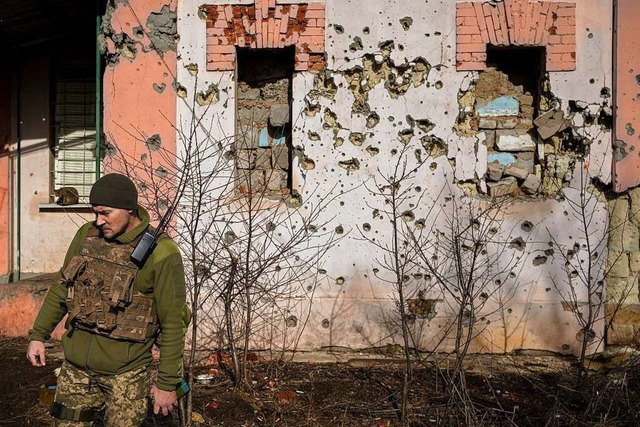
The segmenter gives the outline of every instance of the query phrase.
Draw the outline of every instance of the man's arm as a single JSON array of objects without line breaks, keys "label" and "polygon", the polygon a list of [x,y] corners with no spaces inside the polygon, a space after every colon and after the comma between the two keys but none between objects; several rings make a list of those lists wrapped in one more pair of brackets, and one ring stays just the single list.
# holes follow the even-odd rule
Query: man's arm
[{"label": "man's arm", "polygon": [[183,263],[177,245],[169,239],[163,239],[159,243],[153,254],[151,259],[155,261],[154,270],[156,282],[154,288],[154,299],[156,304],[161,333],[160,338],[160,362],[157,380],[157,388],[163,391],[174,393],[182,377],[182,364],[186,329],[188,320],[185,315],[186,311],[186,288]]},{"label": "man's arm", "polygon": [[[62,274],[58,273],[45,298],[43,305],[39,311],[33,326],[28,335],[30,343],[27,352],[27,357],[33,366],[45,366],[44,341],[50,338],[51,334],[57,325],[63,318],[67,311],[66,301],[67,293],[66,285],[62,281]],[[82,242],[90,225],[88,223],[77,232],[68,249],[65,258],[61,271],[67,266],[69,262],[79,251]]]}]

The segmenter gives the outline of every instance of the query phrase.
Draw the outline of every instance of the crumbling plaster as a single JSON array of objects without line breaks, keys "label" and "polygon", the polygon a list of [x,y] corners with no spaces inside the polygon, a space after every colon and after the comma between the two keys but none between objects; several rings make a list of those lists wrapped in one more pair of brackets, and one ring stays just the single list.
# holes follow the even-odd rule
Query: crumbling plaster
[{"label": "crumbling plaster", "polygon": [[[99,41],[107,62],[103,77],[103,126],[106,142],[121,151],[119,155],[105,162],[107,172],[124,169],[123,160],[132,165],[148,152],[144,142],[155,134],[169,153],[175,150],[175,100],[178,89],[175,85],[176,75],[176,0],[161,3],[151,0],[137,2],[112,1],[108,3],[102,26],[102,34]],[[155,160],[157,165],[162,165],[164,160],[160,157]]]},{"label": "crumbling plaster", "polygon": [[[407,158],[410,164],[416,165],[415,148],[428,160],[415,177],[415,184],[423,195],[419,205],[411,207],[416,218],[426,217],[430,206],[442,203],[445,196],[465,197],[458,185],[467,188],[481,182],[486,169],[486,151],[481,134],[459,136],[453,129],[460,110],[458,95],[478,78],[478,72],[456,72],[455,40],[456,8],[448,1],[371,1],[364,8],[360,1],[326,1],[326,70],[320,73],[300,72],[294,74],[292,94],[293,145],[316,164],[313,169],[302,169],[298,157],[293,160],[294,188],[302,194],[303,207],[332,192],[338,198],[323,213],[333,227],[343,228],[345,237],[327,253],[318,282],[304,284],[316,289],[300,347],[305,349],[323,346],[369,347],[400,340],[392,321],[394,314],[393,288],[377,279],[374,271],[379,251],[361,237],[369,236],[385,242],[390,238],[389,219],[376,213],[376,206],[383,210],[385,201],[373,197],[369,189],[378,173],[389,174],[406,140],[412,147]],[[581,240],[575,231],[574,220],[564,213],[570,211],[569,201],[560,198],[519,201],[511,208],[501,226],[506,238],[521,237],[527,244],[519,253],[518,280],[510,287],[506,327],[494,313],[473,349],[481,351],[501,351],[522,348],[536,348],[575,354],[578,350],[577,325],[570,311],[565,310],[553,282],[563,289],[563,263],[560,256],[544,255],[549,248],[550,232],[558,243],[569,248]],[[225,3],[200,1],[181,4],[178,10],[179,55],[177,79],[190,95],[177,100],[178,120],[186,127],[191,117],[189,97],[215,83],[219,89],[220,99],[211,105],[196,106],[196,113],[203,116],[203,125],[221,140],[234,135],[234,77],[232,72],[206,72],[206,22],[198,16],[198,5]],[[577,7],[577,60],[575,72],[549,73],[550,88],[566,112],[571,99],[597,106],[610,101],[600,97],[602,87],[611,87],[611,52],[611,23],[601,17],[611,15],[611,6],[597,0],[583,0]],[[396,67],[410,69],[417,60],[430,64],[424,80],[410,85],[406,92],[395,93],[387,75],[369,76],[379,78],[378,84],[360,83],[366,90],[369,113],[354,111],[358,92],[349,88],[354,73],[361,73],[371,56],[381,64],[387,59]],[[604,183],[610,182],[609,158],[610,130],[589,129],[594,138],[586,168]],[[415,328],[423,331],[419,343],[427,349],[447,323],[447,302],[439,302],[436,318],[417,320]],[[447,145],[444,155],[429,159],[420,139],[438,137]],[[595,204],[593,238],[601,236],[607,225],[607,212],[603,201]],[[295,307],[298,318],[304,318],[307,308],[305,301]],[[415,122],[426,119],[434,125],[424,132]],[[525,220],[535,225],[532,232],[523,232],[520,225]],[[436,229],[445,226],[442,216],[436,221]],[[578,174],[573,175],[572,187],[579,186]],[[569,198],[576,200],[576,191],[566,191]],[[198,65],[197,78],[188,71]]]}]

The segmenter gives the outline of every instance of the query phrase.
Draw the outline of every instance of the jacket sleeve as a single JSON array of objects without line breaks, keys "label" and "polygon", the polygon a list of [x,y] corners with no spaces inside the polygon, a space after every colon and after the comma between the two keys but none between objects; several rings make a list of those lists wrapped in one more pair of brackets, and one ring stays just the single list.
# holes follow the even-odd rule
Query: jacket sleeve
[{"label": "jacket sleeve", "polygon": [[175,390],[181,379],[185,336],[188,321],[185,317],[186,309],[186,288],[184,270],[181,255],[175,243],[168,238],[159,243],[153,254],[155,279],[154,295],[160,327],[160,362],[156,386],[161,389],[168,391]]},{"label": "jacket sleeve", "polygon": [[75,255],[79,253],[82,242],[90,224],[86,224],[76,234],[67,251],[63,265],[61,269],[58,273],[46,296],[43,304],[37,316],[32,329],[28,333],[29,341],[40,341],[44,342],[50,338],[51,334],[57,325],[64,317],[67,312],[66,300],[67,294],[66,286],[62,280],[62,275],[61,273]]}]

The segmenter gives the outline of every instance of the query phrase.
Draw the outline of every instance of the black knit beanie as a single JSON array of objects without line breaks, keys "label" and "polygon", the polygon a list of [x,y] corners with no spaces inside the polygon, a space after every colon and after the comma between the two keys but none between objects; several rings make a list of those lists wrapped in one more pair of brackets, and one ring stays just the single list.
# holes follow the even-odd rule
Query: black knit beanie
[{"label": "black knit beanie", "polygon": [[133,182],[127,177],[123,175],[115,173],[111,173],[104,176],[97,180],[92,187],[90,192],[89,201],[91,205],[100,205],[129,210],[137,208],[137,190]]}]

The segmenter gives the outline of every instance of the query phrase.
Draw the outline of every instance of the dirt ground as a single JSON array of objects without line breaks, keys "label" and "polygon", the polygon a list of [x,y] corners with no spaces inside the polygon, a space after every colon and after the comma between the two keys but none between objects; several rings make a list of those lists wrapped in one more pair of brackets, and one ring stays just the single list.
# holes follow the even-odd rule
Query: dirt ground
[{"label": "dirt ground", "polygon": [[[611,360],[598,363],[599,370],[590,373],[583,384],[577,387],[572,358],[523,354],[503,356],[471,356],[466,372],[467,387],[474,412],[465,420],[464,404],[451,405],[443,364],[437,369],[431,364],[416,364],[409,400],[410,426],[450,425],[463,426],[473,423],[484,426],[640,426],[640,362],[632,358],[621,364],[606,366]],[[270,362],[256,358],[251,367],[253,388],[243,392],[234,390],[214,356],[205,361],[197,372],[214,374],[214,384],[196,384],[193,391],[194,421],[203,426],[352,426],[385,427],[399,425],[402,364],[392,358],[360,359],[356,355],[347,363],[318,364]],[[25,359],[26,338],[0,338],[0,425],[50,426],[48,411],[46,386],[55,384],[54,370],[62,364],[62,353],[57,342],[49,347],[47,367],[40,369],[32,368]],[[150,413],[146,426],[177,425],[177,417],[155,417]],[[98,418],[95,425],[103,425]]]}]

